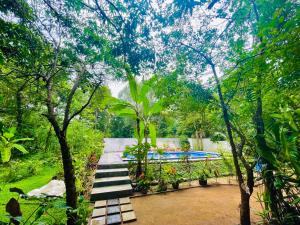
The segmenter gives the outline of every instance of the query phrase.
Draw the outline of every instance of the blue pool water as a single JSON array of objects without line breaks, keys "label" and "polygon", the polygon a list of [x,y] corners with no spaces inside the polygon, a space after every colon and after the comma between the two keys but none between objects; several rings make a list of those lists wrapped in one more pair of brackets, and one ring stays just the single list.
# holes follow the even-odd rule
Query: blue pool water
[{"label": "blue pool water", "polygon": [[[177,160],[183,157],[187,157],[186,156],[190,159],[204,159],[208,158],[212,159],[216,159],[221,157],[219,153],[213,152],[195,151],[191,151],[189,152],[165,152],[161,155],[155,152],[148,152],[148,159],[151,160],[157,160],[161,159],[166,160]],[[131,155],[126,155],[126,159],[124,160],[135,160],[135,157]]]}]

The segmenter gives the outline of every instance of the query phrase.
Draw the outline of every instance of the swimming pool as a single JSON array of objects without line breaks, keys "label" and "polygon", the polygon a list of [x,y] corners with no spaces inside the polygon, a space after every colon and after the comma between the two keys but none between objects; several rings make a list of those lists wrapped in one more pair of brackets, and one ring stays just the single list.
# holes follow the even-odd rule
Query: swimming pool
[{"label": "swimming pool", "polygon": [[[165,152],[161,155],[155,152],[148,152],[148,159],[151,160],[160,160],[158,159],[165,160],[172,160],[176,161],[184,157],[188,157],[191,160],[200,160],[211,159],[209,160],[221,159],[221,155],[218,153],[214,152],[194,151],[190,151],[188,152]],[[123,159],[126,161],[134,161],[135,159],[135,157],[131,155],[125,155],[127,156]]]}]

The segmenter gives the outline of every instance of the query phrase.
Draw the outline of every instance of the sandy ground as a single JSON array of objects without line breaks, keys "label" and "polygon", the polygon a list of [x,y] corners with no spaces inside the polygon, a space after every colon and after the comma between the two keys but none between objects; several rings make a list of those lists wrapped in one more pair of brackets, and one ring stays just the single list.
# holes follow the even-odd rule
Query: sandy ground
[{"label": "sandy ground", "polygon": [[[239,224],[239,206],[240,198],[238,186],[225,184],[213,184],[207,187],[199,187],[163,194],[132,198],[131,199],[137,218],[137,222],[130,223],[130,225],[228,225]],[[256,194],[254,192],[251,201],[251,211],[253,223],[258,221],[259,217],[255,213],[261,209],[255,198]]]}]

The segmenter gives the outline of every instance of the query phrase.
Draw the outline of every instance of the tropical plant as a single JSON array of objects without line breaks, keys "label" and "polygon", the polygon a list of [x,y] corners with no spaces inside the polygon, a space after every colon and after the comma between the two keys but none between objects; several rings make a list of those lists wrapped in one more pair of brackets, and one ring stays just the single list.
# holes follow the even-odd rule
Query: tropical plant
[{"label": "tropical plant", "polygon": [[23,154],[27,154],[28,152],[23,145],[17,143],[19,143],[20,142],[34,140],[31,138],[15,138],[16,127],[11,127],[5,131],[1,132],[0,137],[0,145],[1,159],[3,163],[5,163],[9,161],[11,157],[11,153],[13,149],[15,149],[23,153]]},{"label": "tropical plant", "polygon": [[147,175],[146,177],[144,173],[143,173],[138,177],[137,181],[137,185],[135,189],[137,191],[139,191],[143,193],[143,194],[147,194],[147,193],[149,190],[151,185],[151,181]]},{"label": "tropical plant", "polygon": [[207,178],[211,175],[213,168],[210,163],[210,161],[208,158],[204,161],[200,161],[198,166],[197,171],[199,182],[200,185],[202,186],[206,186],[207,184]]},{"label": "tropical plant", "polygon": [[[143,156],[145,165],[144,172],[147,173],[147,154],[142,153],[142,149],[149,149],[147,143],[150,136],[150,142],[151,146],[156,147],[156,130],[155,126],[153,122],[153,116],[161,112],[163,108],[162,99],[155,102],[151,102],[150,95],[149,93],[151,89],[150,82],[145,81],[140,84],[136,81],[131,72],[129,67],[127,65],[125,68],[130,91],[131,102],[119,99],[114,98],[110,98],[109,105],[110,103],[110,110],[118,116],[128,117],[134,119],[136,122],[135,132],[135,136],[138,142],[137,145],[137,151],[135,155],[137,156],[137,166],[136,177],[139,177],[142,172],[142,160]],[[143,140],[145,140],[145,146],[148,148],[143,148]]]}]

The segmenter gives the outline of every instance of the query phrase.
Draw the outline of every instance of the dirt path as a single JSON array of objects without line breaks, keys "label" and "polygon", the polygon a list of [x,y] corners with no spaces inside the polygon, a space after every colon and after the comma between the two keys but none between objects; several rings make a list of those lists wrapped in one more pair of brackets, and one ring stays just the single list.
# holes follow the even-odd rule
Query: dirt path
[{"label": "dirt path", "polygon": [[[238,186],[234,185],[213,185],[208,187],[198,187],[171,193],[134,198],[131,199],[137,217],[137,221],[130,225],[228,225],[239,224],[239,205],[240,199]],[[252,218],[253,222],[259,220],[259,217],[255,213],[261,209],[255,198],[256,194],[254,192],[251,200]]]}]

